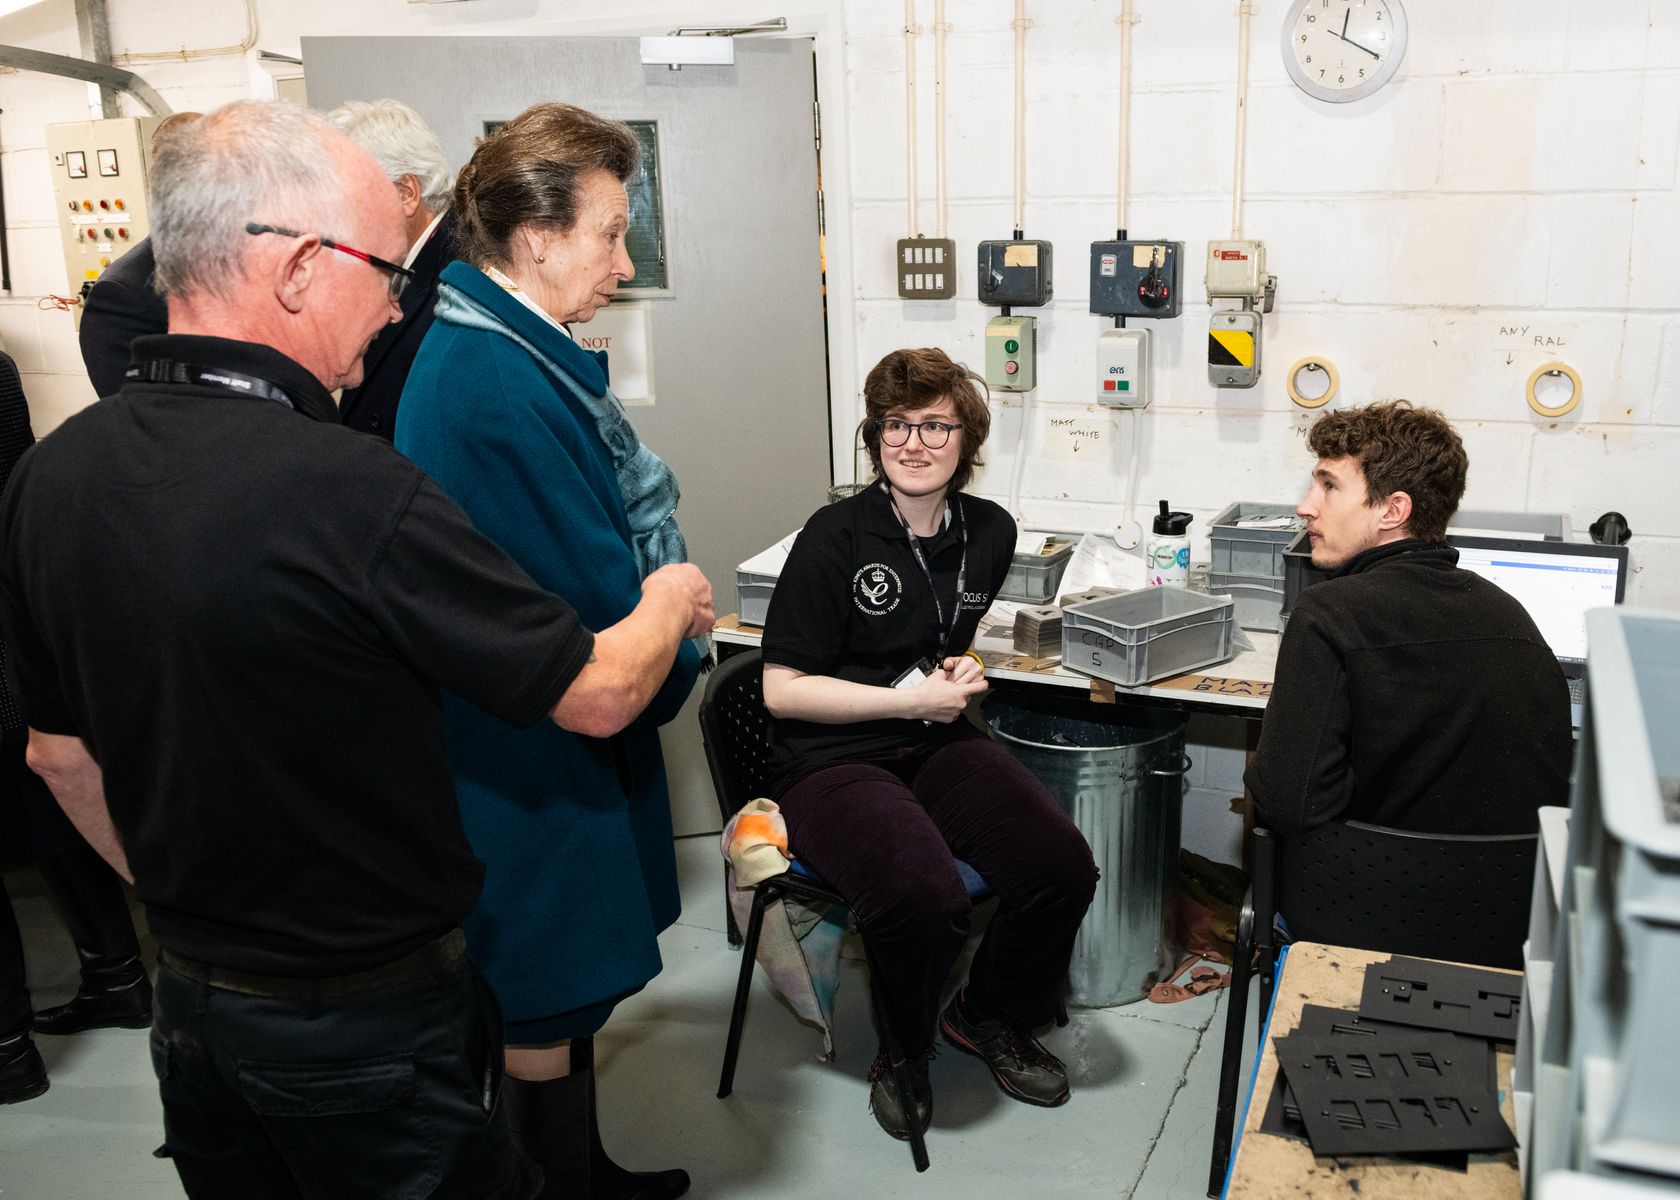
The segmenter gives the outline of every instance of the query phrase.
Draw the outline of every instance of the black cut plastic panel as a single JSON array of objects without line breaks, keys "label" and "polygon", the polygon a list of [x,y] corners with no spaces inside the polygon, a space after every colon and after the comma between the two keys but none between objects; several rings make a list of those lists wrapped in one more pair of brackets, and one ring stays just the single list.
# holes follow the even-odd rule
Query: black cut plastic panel
[{"label": "black cut plastic panel", "polygon": [[1401,1024],[1438,1029],[1506,1042],[1515,1042],[1520,1024],[1522,976],[1518,975],[1411,958],[1397,957],[1367,967],[1360,1006],[1360,1015]]}]

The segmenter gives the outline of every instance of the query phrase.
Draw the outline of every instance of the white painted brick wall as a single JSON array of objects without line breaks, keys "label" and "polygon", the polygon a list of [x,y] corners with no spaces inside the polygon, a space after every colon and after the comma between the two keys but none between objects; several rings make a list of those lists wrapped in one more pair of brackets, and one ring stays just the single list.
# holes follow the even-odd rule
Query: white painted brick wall
[{"label": "white painted brick wall", "polygon": [[[1294,500],[1309,464],[1301,439],[1305,421],[1285,395],[1284,368],[1309,352],[1336,362],[1346,403],[1401,396],[1442,407],[1461,428],[1472,458],[1467,506],[1568,512],[1578,530],[1609,507],[1625,511],[1636,528],[1634,601],[1680,608],[1680,471],[1668,431],[1680,422],[1680,164],[1680,6],[1594,0],[1409,0],[1414,36],[1400,79],[1369,102],[1343,107],[1318,105],[1290,86],[1279,65],[1280,5],[1257,16],[1253,32],[1245,232],[1264,239],[1280,284],[1278,309],[1267,322],[1266,375],[1253,391],[1218,391],[1205,384],[1200,264],[1206,241],[1229,233],[1236,23],[1223,5],[1137,3],[1130,231],[1188,242],[1184,316],[1155,330],[1155,406],[1141,418],[1140,502],[1164,495],[1198,515],[1196,552],[1205,552],[1206,520],[1229,499]],[[1052,239],[1058,252],[1057,299],[1040,316],[1040,387],[1033,397],[1019,507],[1031,523],[1115,524],[1126,490],[1131,433],[1121,421],[1104,457],[1075,465],[1034,457],[1051,416],[1084,415],[1100,319],[1085,313],[1087,244],[1113,230],[1119,3],[1038,4],[1029,38],[1027,236]],[[881,0],[847,5],[853,62],[847,101],[859,115],[851,140],[860,374],[893,345],[935,343],[978,364],[986,310],[973,301],[973,240],[1009,236],[1011,39],[1008,4],[951,2],[951,234],[959,240],[959,300],[942,305],[897,302],[881,248],[903,231],[902,5]],[[1553,422],[1530,413],[1522,392],[1530,370],[1555,357],[1582,373],[1585,396],[1576,414]],[[1001,400],[980,489],[1003,498],[1015,467],[1019,401]],[[932,222],[931,102],[924,96],[920,126],[924,233]],[[1551,346],[1500,336],[1500,327],[1527,328]],[[931,85],[931,50],[925,38],[918,61],[922,84]]]},{"label": "white painted brick wall", "polygon": [[[1265,240],[1281,290],[1266,327],[1265,375],[1253,391],[1219,391],[1206,385],[1203,357],[1208,310],[1199,286],[1205,241],[1229,234],[1236,20],[1225,0],[1136,0],[1131,233],[1187,241],[1183,317],[1153,328],[1156,404],[1135,423],[1142,440],[1141,505],[1163,495],[1196,514],[1194,553],[1205,558],[1207,520],[1230,499],[1293,501],[1306,479],[1305,416],[1286,398],[1284,368],[1310,352],[1336,362],[1347,403],[1402,396],[1441,407],[1457,422],[1472,456],[1467,506],[1567,512],[1579,531],[1606,508],[1626,512],[1635,530],[1633,601],[1680,609],[1680,112],[1680,2],[1646,0],[1406,0],[1413,36],[1400,76],[1378,96],[1354,106],[1319,106],[1287,83],[1278,49],[1285,2],[1261,5],[1251,40],[1246,234]],[[974,301],[974,242],[1010,235],[1012,6],[1007,0],[948,0],[950,235],[958,241],[959,298],[947,303],[898,301],[888,258],[905,225],[902,0],[832,0],[846,24],[846,94],[823,101],[847,110],[850,213],[830,209],[831,253],[850,254],[857,377],[897,345],[936,345],[978,365],[987,310]],[[1114,233],[1120,0],[1030,0],[1028,235],[1053,240],[1059,261],[1056,302],[1040,313],[1041,386],[1033,398],[1021,507],[1031,524],[1112,528],[1126,494],[1132,422],[1122,419],[1096,462],[1033,461],[1048,415],[1095,417],[1085,404],[1102,320],[1086,312],[1088,243]],[[68,314],[37,310],[38,297],[65,288],[45,167],[44,124],[88,115],[86,87],[33,75],[0,75],[0,120],[14,294],[0,301],[0,340],[19,361],[42,433],[89,399]],[[695,21],[697,0],[533,0],[526,4],[410,5],[401,0],[257,0],[262,47],[295,53],[300,35],[646,32]],[[116,51],[225,44],[240,37],[238,5],[224,0],[109,0]],[[1198,722],[1190,732],[1196,768],[1186,803],[1186,845],[1228,859],[1237,845],[1228,799],[1241,791],[1242,753],[1227,729]],[[273,90],[251,57],[145,64],[143,74],[177,106],[201,108]],[[1582,372],[1585,394],[1578,412],[1555,422],[1533,416],[1521,397],[1529,371],[1556,356]],[[51,0],[0,20],[0,41],[76,54],[72,0]],[[933,232],[932,37],[919,42],[921,232]],[[982,491],[1007,494],[1022,410],[1017,398],[999,398]],[[1551,350],[1499,337],[1501,325],[1565,339]],[[931,25],[932,0],[917,0],[919,24]]]}]

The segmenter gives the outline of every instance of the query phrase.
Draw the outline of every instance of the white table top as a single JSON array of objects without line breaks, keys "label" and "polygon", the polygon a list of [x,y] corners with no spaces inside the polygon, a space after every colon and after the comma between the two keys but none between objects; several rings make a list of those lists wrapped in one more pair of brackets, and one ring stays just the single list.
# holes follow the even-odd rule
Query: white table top
[{"label": "white table top", "polygon": [[[1175,702],[1193,706],[1250,709],[1257,718],[1266,707],[1275,674],[1279,634],[1243,631],[1256,648],[1239,652],[1224,663],[1136,687],[1124,687],[1062,667],[1060,658],[1038,659],[984,648],[984,638],[977,652],[986,665],[988,679],[1088,690],[1093,702],[1119,703],[1132,698]],[[756,647],[761,643],[762,628],[741,624],[734,614],[721,618],[713,628],[713,639],[723,643]]]}]

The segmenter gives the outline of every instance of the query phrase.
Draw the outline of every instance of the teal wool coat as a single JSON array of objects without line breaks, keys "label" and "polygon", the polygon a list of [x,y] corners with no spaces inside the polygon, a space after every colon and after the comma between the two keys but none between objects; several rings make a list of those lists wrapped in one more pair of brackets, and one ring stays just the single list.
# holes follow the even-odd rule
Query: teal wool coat
[{"label": "teal wool coat", "polygon": [[[676,716],[699,672],[699,650],[686,642],[660,692],[631,728],[603,740],[569,733],[547,722],[518,731],[454,696],[446,697],[448,747],[466,833],[487,870],[482,896],[466,927],[471,955],[492,984],[508,1022],[531,1022],[615,1000],[645,985],[661,969],[656,936],[680,914],[670,813],[658,728]],[[641,577],[612,458],[588,409],[526,349],[500,332],[457,323],[442,304],[407,380],[399,411],[395,446],[435,478],[485,535],[505,549],[539,584],[571,602],[589,628],[600,630],[626,617],[640,600]],[[469,264],[455,262],[441,280],[543,354],[593,397],[607,394],[602,364]],[[591,1032],[570,1027],[551,1036]]]}]

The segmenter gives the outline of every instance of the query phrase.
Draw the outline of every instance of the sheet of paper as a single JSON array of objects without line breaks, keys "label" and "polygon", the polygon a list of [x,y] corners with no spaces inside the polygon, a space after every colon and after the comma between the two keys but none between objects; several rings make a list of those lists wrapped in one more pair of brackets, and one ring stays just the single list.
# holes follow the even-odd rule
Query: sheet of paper
[{"label": "sheet of paper", "polygon": [[1088,534],[1082,536],[1067,566],[1058,590],[1059,595],[1078,592],[1094,587],[1109,587],[1129,590],[1145,586],[1145,569],[1141,557],[1120,548],[1111,536]]},{"label": "sheet of paper", "polygon": [[1043,555],[1055,542],[1068,537],[1068,535],[1036,530],[1020,529],[1016,535],[1015,554]]},{"label": "sheet of paper", "polygon": [[780,572],[785,565],[788,555],[800,531],[795,530],[771,546],[738,565],[738,570],[749,573],[774,577],[779,577]]}]

